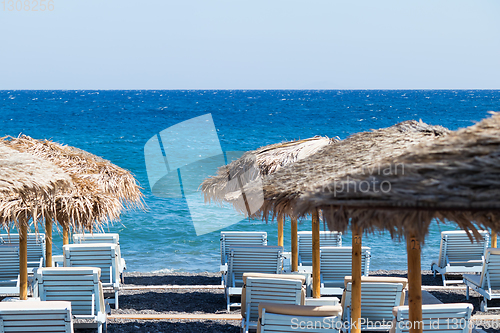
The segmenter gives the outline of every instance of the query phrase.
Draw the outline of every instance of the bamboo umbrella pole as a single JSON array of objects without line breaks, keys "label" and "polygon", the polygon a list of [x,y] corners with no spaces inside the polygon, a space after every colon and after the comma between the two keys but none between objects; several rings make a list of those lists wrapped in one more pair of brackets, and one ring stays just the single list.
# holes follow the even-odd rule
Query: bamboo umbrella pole
[{"label": "bamboo umbrella pole", "polygon": [[362,244],[362,229],[353,224],[352,227],[352,294],[351,307],[352,305],[351,314],[351,318],[353,318],[353,325],[351,331],[353,333],[360,333],[361,331],[360,327],[361,311],[361,278],[362,274],[361,269],[362,260],[361,256]]},{"label": "bamboo umbrella pole", "polygon": [[407,238],[408,271],[409,293],[409,320],[411,325],[410,333],[422,333],[422,301],[421,278],[421,246],[420,241],[416,238],[415,234],[410,234]]},{"label": "bamboo umbrella pole", "polygon": [[20,258],[19,262],[20,268],[20,283],[19,288],[20,300],[27,300],[27,286],[28,276],[27,265],[28,267],[27,260],[27,234],[28,234],[27,230],[27,226],[25,223],[21,223],[19,230],[19,254]]},{"label": "bamboo umbrella pole", "polygon": [[291,241],[292,261],[292,272],[297,272],[298,270],[298,233],[297,218],[293,217],[291,217]]},{"label": "bamboo umbrella pole", "polygon": [[280,217],[279,219],[278,217],[278,246],[283,246],[283,231],[284,217]]},{"label": "bamboo umbrella pole", "polygon": [[312,214],[312,251],[313,259],[312,257],[313,273],[313,298],[320,298],[320,234],[319,215],[317,210],[315,209]]},{"label": "bamboo umbrella pole", "polygon": [[497,248],[497,232],[493,230],[492,229],[491,245],[492,248]]},{"label": "bamboo umbrella pole", "polygon": [[64,226],[63,227],[63,245],[68,245],[69,243],[69,227],[70,226],[66,225]]},{"label": "bamboo umbrella pole", "polygon": [[45,221],[45,230],[46,236],[45,234],[46,242],[46,250],[45,267],[52,267],[52,220],[48,217]]}]

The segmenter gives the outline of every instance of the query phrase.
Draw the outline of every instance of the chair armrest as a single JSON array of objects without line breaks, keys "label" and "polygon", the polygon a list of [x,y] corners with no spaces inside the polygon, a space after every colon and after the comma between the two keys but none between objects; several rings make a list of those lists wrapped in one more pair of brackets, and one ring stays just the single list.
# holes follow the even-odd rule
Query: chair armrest
[{"label": "chair armrest", "polygon": [[62,255],[54,255],[56,256],[52,256],[53,266],[54,267],[60,267],[64,266],[64,256]]}]

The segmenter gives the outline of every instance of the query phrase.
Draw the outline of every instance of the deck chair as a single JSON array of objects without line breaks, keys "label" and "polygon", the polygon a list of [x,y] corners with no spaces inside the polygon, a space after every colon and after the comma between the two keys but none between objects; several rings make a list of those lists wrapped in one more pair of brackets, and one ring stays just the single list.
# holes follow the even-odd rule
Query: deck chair
[{"label": "deck chair", "polygon": [[439,259],[432,262],[431,267],[435,277],[436,273],[441,274],[444,287],[452,283],[462,283],[462,280],[446,280],[446,274],[451,273],[480,273],[482,269],[482,265],[485,251],[488,246],[489,240],[489,235],[488,231],[479,231],[484,240],[472,243],[464,229],[459,231],[445,231],[441,233],[441,238]]},{"label": "deck chair", "polygon": [[229,249],[227,278],[225,280],[225,294],[227,302],[227,309],[229,312],[231,307],[241,306],[241,303],[231,303],[231,296],[238,296],[242,294],[243,280],[243,274],[248,272],[278,274],[282,274],[283,251],[283,247],[277,246],[234,246]]},{"label": "deck chair", "polygon": [[30,301],[23,301],[0,302],[0,332],[4,333],[17,332],[26,332],[73,333],[72,311],[70,302],[54,301],[47,302],[28,300]]},{"label": "deck chair", "polygon": [[244,285],[242,291],[241,307],[242,321],[242,330],[246,333],[251,329],[256,331],[258,318],[258,306],[260,302],[271,302],[283,304],[292,304],[303,305],[305,297],[305,276],[294,274],[271,274],[245,273],[243,276]]},{"label": "deck chair", "polygon": [[222,275],[221,284],[224,284],[225,273],[227,272],[227,257],[229,253],[229,248],[232,246],[242,246],[267,245],[267,232],[255,232],[223,231],[220,235],[220,250],[221,258],[220,271]]},{"label": "deck chair", "polygon": [[[312,231],[299,231],[297,234],[298,252],[298,256],[299,266],[312,266]],[[320,247],[327,247],[342,246],[342,233],[340,232],[320,231]]]},{"label": "deck chair", "polygon": [[[482,268],[481,274],[476,275],[470,274],[464,274],[463,280],[466,285],[466,299],[469,300],[469,287],[483,296],[483,300],[480,307],[481,311],[485,312],[488,310],[487,301],[500,298],[500,249],[494,248],[490,248],[486,250],[484,262]],[[500,307],[490,308],[491,309],[500,309]]]},{"label": "deck chair", "polygon": [[259,304],[258,310],[259,312],[259,318],[257,332],[262,333],[294,332],[337,333],[343,325],[341,319],[342,309],[340,305],[332,306],[309,306],[271,303],[264,302]]},{"label": "deck chair", "polygon": [[0,245],[0,294],[9,295],[19,295],[19,250],[17,246],[7,245]]},{"label": "deck chair", "polygon": [[50,268],[39,268],[35,270],[34,275],[35,280],[34,287],[34,296],[39,297],[41,301],[65,301],[70,302],[73,314],[76,319],[84,319],[91,322],[83,324],[74,324],[78,328],[97,327],[99,333],[106,331],[106,311],[102,287],[100,280],[101,269],[93,267],[52,267]]},{"label": "deck chair", "polygon": [[[351,275],[352,269],[352,247],[322,247],[320,251],[320,269],[321,273],[320,278],[321,282],[320,293],[323,295],[341,295],[344,288],[344,278]],[[370,247],[362,247],[362,276],[368,276],[370,259]]]},{"label": "deck chair", "polygon": [[[31,271],[37,267],[43,267],[45,263],[45,250],[46,246],[44,233],[28,233],[27,242],[28,266],[28,270]],[[7,245],[11,245],[19,247],[19,234],[0,234],[0,242]]]},{"label": "deck chair", "polygon": [[126,270],[126,264],[125,259],[122,258],[121,253],[119,241],[119,233],[95,233],[93,234],[73,234],[73,243],[77,244],[100,243],[108,243],[115,244],[117,253],[116,254],[119,265],[118,269],[120,274],[121,282],[124,283],[123,274],[124,270]]},{"label": "deck chair", "polygon": [[116,309],[118,309],[118,293],[121,286],[120,281],[120,277],[118,269],[118,259],[116,256],[116,245],[107,243],[93,243],[89,244],[79,244],[63,245],[64,267],[97,267],[101,269],[101,281],[104,288],[112,288],[114,293],[114,299],[109,301],[114,304]]},{"label": "deck chair", "polygon": [[[362,277],[361,282],[361,316],[364,320],[361,324],[361,331],[389,331],[391,327],[391,323],[394,318],[392,310],[396,306],[404,305],[405,295],[405,289],[408,282],[406,278],[380,277]],[[342,299],[343,321],[351,323],[351,304],[352,278],[349,276],[345,278],[345,287]],[[343,330],[350,332],[351,328],[348,324]],[[380,325],[374,326],[367,323],[380,323]],[[381,323],[387,323],[384,327]]]},{"label": "deck chair", "polygon": [[[449,333],[470,333],[472,325],[470,321],[473,308],[472,304],[464,303],[450,303],[444,304],[422,305],[422,319],[421,326],[423,332],[434,333],[442,332]],[[411,326],[409,319],[409,306],[398,306],[393,309],[393,314],[395,318],[392,323],[392,327],[389,333],[408,333]]]}]

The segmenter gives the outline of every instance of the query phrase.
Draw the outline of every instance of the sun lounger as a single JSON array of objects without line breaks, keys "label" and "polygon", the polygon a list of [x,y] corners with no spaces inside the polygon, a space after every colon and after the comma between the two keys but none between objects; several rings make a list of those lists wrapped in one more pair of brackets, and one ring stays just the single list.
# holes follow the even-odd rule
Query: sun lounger
[{"label": "sun lounger", "polygon": [[67,302],[57,301],[46,302],[29,300],[25,301],[0,302],[0,332],[4,333],[15,332],[22,332],[73,333],[72,314],[71,303]]},{"label": "sun lounger", "polygon": [[257,328],[258,314],[258,306],[260,302],[273,302],[283,304],[295,304],[299,305],[304,304],[305,294],[305,277],[297,274],[270,274],[247,273],[243,274],[243,284],[241,306],[242,322],[242,328],[246,333],[250,329],[254,330]]},{"label": "sun lounger", "polygon": [[489,235],[488,231],[479,231],[484,240],[472,243],[464,229],[459,231],[445,231],[441,233],[441,241],[440,246],[439,259],[432,262],[431,269],[434,273],[434,277],[437,273],[441,274],[443,285],[454,283],[462,283],[462,280],[446,280],[446,274],[453,273],[480,273],[482,269],[482,265],[485,251],[488,246],[489,240]]},{"label": "sun lounger", "polygon": [[248,272],[278,274],[282,274],[283,247],[275,246],[234,246],[229,249],[228,264],[227,279],[225,279],[225,290],[228,312],[232,306],[240,306],[240,303],[230,303],[230,296],[241,295],[243,284],[243,274]]},{"label": "sun lounger", "polygon": [[117,253],[116,254],[119,265],[118,269],[120,274],[121,282],[124,283],[123,277],[123,273],[126,268],[126,264],[125,259],[122,258],[119,240],[119,233],[94,233],[92,234],[73,234],[73,243],[78,244],[101,243],[108,243],[115,244]]},{"label": "sun lounger", "polygon": [[220,271],[222,275],[221,283],[224,284],[225,273],[227,272],[227,264],[228,260],[227,257],[229,253],[229,248],[232,246],[242,246],[267,245],[267,232],[243,232],[235,231],[231,232],[227,231],[223,231],[220,235],[220,246],[221,262]]},{"label": "sun lounger", "polygon": [[[299,266],[312,266],[312,231],[300,231],[297,233],[298,253],[298,258]],[[342,246],[342,233],[338,232],[320,231],[320,247]]]},{"label": "sun lounger", "polygon": [[73,314],[76,319],[84,319],[92,321],[91,326],[96,326],[100,333],[106,328],[106,312],[102,287],[100,280],[101,269],[90,267],[55,267],[51,268],[39,268],[35,270],[34,275],[35,279],[34,292],[34,297],[39,297],[41,301],[70,301]]},{"label": "sun lounger", "polygon": [[[28,233],[27,243],[28,267],[29,271],[33,271],[33,268],[39,267],[43,267],[45,263],[45,233]],[[19,234],[0,234],[0,242],[7,245],[11,245],[19,247]]]},{"label": "sun lounger", "polygon": [[[434,333],[469,333],[472,325],[470,321],[473,308],[472,304],[464,303],[450,303],[444,304],[422,305],[422,319],[421,326],[423,332]],[[409,319],[409,306],[400,306],[393,309],[394,318],[390,332],[391,333],[408,333],[411,326]]]},{"label": "sun lounger", "polygon": [[[361,326],[361,331],[389,331],[391,327],[391,323],[394,318],[393,313],[393,307],[397,306],[404,305],[405,295],[405,289],[408,282],[406,278],[380,277],[362,277],[361,282],[361,316],[363,319]],[[342,298],[343,321],[351,323],[351,304],[352,278],[348,275],[345,279],[345,289]],[[374,326],[367,324],[377,322],[381,324]],[[350,327],[346,325],[345,330],[350,333]]]},{"label": "sun lounger", "polygon": [[342,309],[340,305],[334,306],[310,306],[268,303],[259,303],[259,319],[257,332],[260,333],[303,332],[326,333],[337,333],[343,325],[341,321]]},{"label": "sun lounger", "polygon": [[97,267],[101,269],[101,281],[104,288],[108,287],[113,289],[114,293],[114,299],[110,302],[115,304],[115,309],[118,309],[118,292],[121,286],[120,281],[120,277],[118,269],[118,259],[116,256],[116,245],[107,243],[94,243],[90,244],[79,244],[63,245],[64,267]]},{"label": "sun lounger", "polygon": [[[321,295],[341,295],[344,288],[344,278],[351,275],[352,271],[352,247],[322,247],[320,251],[321,286],[320,291]],[[362,265],[361,269],[363,276],[368,276],[370,259],[370,247],[362,247]]]},{"label": "sun lounger", "polygon": [[19,295],[19,250],[17,246],[7,245],[0,245],[0,294],[7,295]]},{"label": "sun lounger", "polygon": [[[480,309],[484,312],[488,310],[487,301],[500,298],[500,249],[494,248],[488,248],[486,252],[482,269],[481,274],[464,274],[463,280],[467,288],[466,295],[467,301],[469,298],[469,287],[483,296]],[[500,309],[499,307],[489,309]]]}]

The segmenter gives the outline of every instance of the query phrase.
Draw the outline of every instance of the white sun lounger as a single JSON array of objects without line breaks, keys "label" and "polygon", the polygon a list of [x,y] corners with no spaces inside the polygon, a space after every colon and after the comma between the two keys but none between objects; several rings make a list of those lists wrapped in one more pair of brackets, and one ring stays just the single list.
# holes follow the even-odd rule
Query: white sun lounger
[{"label": "white sun lounger", "polygon": [[[298,258],[299,266],[312,266],[312,231],[300,231],[297,233],[298,253]],[[340,232],[320,231],[320,247],[329,247],[342,246],[342,233]]]},{"label": "white sun lounger", "polygon": [[[220,270],[224,279],[224,274],[227,272],[227,265],[228,261],[227,257],[229,253],[229,248],[232,246],[242,246],[267,245],[267,232],[250,232],[228,231],[224,231],[220,233],[220,245],[221,263]],[[222,278],[222,284],[224,283]]]},{"label": "white sun lounger", "polygon": [[[488,310],[487,301],[494,299],[500,299],[500,249],[494,248],[488,248],[486,252],[482,269],[481,274],[464,274],[463,280],[467,288],[466,295],[467,301],[469,298],[469,287],[483,296],[480,309],[484,312]],[[500,309],[499,307],[489,309]]]},{"label": "white sun lounger", "polygon": [[74,325],[78,327],[97,327],[99,333],[106,331],[106,311],[102,287],[100,280],[100,269],[93,267],[53,267],[49,268],[39,268],[35,270],[35,277],[34,296],[39,297],[41,301],[70,301],[73,314],[76,319],[83,319],[92,321],[92,323],[78,324]]},{"label": "white sun lounger", "polygon": [[47,302],[28,300],[26,301],[0,302],[0,332],[4,333],[19,332],[33,332],[56,333],[73,333],[71,302],[53,301]]},{"label": "white sun lounger", "polygon": [[[365,320],[361,324],[361,331],[389,331],[391,327],[391,323],[394,318],[393,313],[393,308],[404,304],[405,294],[404,290],[407,284],[407,279],[403,278],[381,277],[362,277],[361,284],[361,317]],[[343,321],[351,323],[351,308],[352,286],[351,277],[346,277],[346,288],[342,297],[343,315]],[[347,324],[344,329],[348,332],[352,330]],[[367,324],[379,322],[381,325],[374,326]]]},{"label": "white sun lounger", "polygon": [[241,295],[243,284],[243,274],[248,272],[259,273],[281,274],[283,262],[283,247],[277,246],[234,246],[229,249],[227,279],[225,279],[225,290],[228,312],[233,305],[233,307],[240,306],[240,303],[230,303],[230,297],[236,295]]},{"label": "white sun lounger", "polygon": [[432,262],[431,269],[434,273],[434,277],[437,273],[441,274],[443,285],[454,283],[462,283],[462,280],[446,280],[446,274],[451,273],[480,273],[482,269],[482,265],[485,251],[488,246],[489,240],[489,235],[488,231],[479,231],[484,240],[472,243],[465,230],[456,231],[445,231],[441,233],[441,241],[440,246],[439,259]]},{"label": "white sun lounger", "polygon": [[[352,271],[352,247],[321,247],[320,254],[321,286],[320,291],[321,295],[341,295],[344,288],[344,278],[351,275]],[[362,263],[361,272],[363,276],[368,276],[370,259],[370,247],[362,247],[362,251],[361,255],[362,259]]]},{"label": "white sun lounger", "polygon": [[113,288],[114,294],[114,300],[110,301],[110,302],[115,304],[115,309],[118,309],[118,293],[121,286],[120,281],[120,277],[118,269],[118,259],[116,256],[116,245],[107,243],[93,243],[89,244],[79,244],[63,245],[64,267],[97,267],[101,269],[101,281],[104,288],[108,287]]},{"label": "white sun lounger", "polygon": [[259,302],[272,302],[282,304],[294,304],[299,305],[304,303],[305,295],[305,288],[302,287],[305,282],[305,277],[300,275],[282,274],[276,274],[272,277],[268,274],[255,275],[251,273],[245,273],[243,277],[244,285],[242,292],[242,304],[241,308],[242,318],[242,330],[246,333],[251,329],[256,329],[259,316],[258,309]]},{"label": "white sun lounger", "polygon": [[122,258],[119,240],[119,233],[94,233],[92,234],[73,234],[73,243],[78,244],[101,243],[108,243],[115,244],[117,253],[116,253],[119,266],[118,268],[120,273],[121,282],[124,283],[123,277],[123,273],[126,268],[126,264],[125,259]]},{"label": "white sun lounger", "polygon": [[341,321],[342,309],[340,305],[332,306],[310,306],[269,303],[259,303],[259,320],[257,333],[290,333],[294,332],[337,333],[343,325]]},{"label": "white sun lounger", "polygon": [[19,295],[19,250],[17,246],[7,245],[0,245],[0,294],[7,295]]},{"label": "white sun lounger", "polygon": [[[43,267],[45,263],[45,250],[46,246],[44,233],[28,233],[27,242],[28,270],[31,271],[37,267]],[[0,234],[0,242],[7,245],[11,245],[19,247],[19,234]]]},{"label": "white sun lounger", "polygon": [[[444,304],[422,305],[422,319],[421,326],[423,332],[434,333],[469,333],[471,325],[470,321],[473,308],[472,304],[464,303],[450,303]],[[409,306],[400,306],[393,309],[394,318],[390,332],[391,333],[408,333],[411,326],[409,319]]]}]

